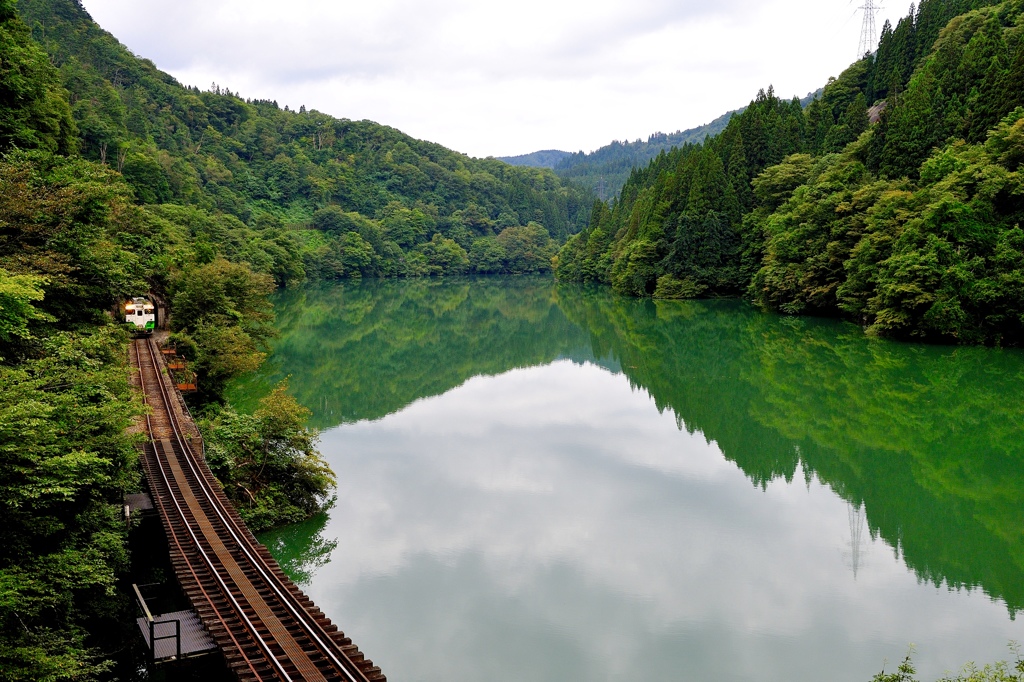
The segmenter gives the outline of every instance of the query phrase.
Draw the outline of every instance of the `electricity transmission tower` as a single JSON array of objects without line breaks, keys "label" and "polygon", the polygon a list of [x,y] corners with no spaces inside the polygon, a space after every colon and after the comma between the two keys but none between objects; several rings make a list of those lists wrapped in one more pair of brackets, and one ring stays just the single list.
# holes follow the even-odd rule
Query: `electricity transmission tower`
[{"label": "electricity transmission tower", "polygon": [[857,58],[861,60],[866,54],[875,52],[877,42],[876,15],[881,9],[880,5],[873,0],[864,0],[864,5],[858,8],[863,14],[863,21],[859,48]]}]

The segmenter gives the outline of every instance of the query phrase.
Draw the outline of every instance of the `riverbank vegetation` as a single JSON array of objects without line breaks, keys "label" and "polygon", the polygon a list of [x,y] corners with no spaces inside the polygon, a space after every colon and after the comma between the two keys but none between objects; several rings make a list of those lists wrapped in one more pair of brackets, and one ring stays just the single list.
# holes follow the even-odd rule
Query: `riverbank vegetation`
[{"label": "riverbank vegetation", "polygon": [[880,335],[947,342],[1021,344],[1024,340],[1024,237],[1019,228],[1024,211],[1021,162],[1024,157],[1024,45],[1019,27],[1024,5],[1018,2],[924,0],[908,17],[884,29],[878,51],[850,67],[805,108],[765,90],[717,136],[701,144],[683,145],[633,172],[618,201],[596,205],[588,228],[568,241],[558,256],[557,272],[562,279],[607,282],[623,294],[668,298],[745,295],[766,309],[787,313],[846,316]]},{"label": "riverbank vegetation", "polygon": [[[957,674],[944,677],[937,682],[1024,682],[1024,664],[1019,655],[1019,647],[1015,644],[1010,646],[1016,657],[1015,663],[1004,661],[986,665],[980,668],[972,663],[967,665]],[[873,678],[871,682],[919,682],[910,654],[898,665],[896,671],[891,673],[880,672]]]},{"label": "riverbank vegetation", "polygon": [[[128,333],[113,321],[113,308],[128,295],[168,286],[202,268],[202,249],[183,224],[137,204],[134,189],[114,168],[77,156],[78,132],[69,97],[47,55],[34,41],[11,0],[0,0],[0,263],[0,680],[90,680],[112,675],[114,660],[130,643],[128,602],[118,585],[130,565],[123,508],[125,494],[141,487],[136,437],[128,431],[133,419],[142,414],[142,404],[129,386]],[[298,421],[303,413],[278,409],[262,416],[260,436],[273,445],[310,434]],[[257,277],[246,265],[235,263],[241,277]],[[329,489],[330,477],[320,476],[320,497]],[[251,240],[247,248],[257,252],[260,244]],[[250,333],[243,325],[225,325]]]},{"label": "riverbank vegetation", "polygon": [[282,382],[268,395],[261,399],[253,415],[240,413],[229,405],[201,422],[201,429],[205,436],[207,462],[236,505],[251,531],[256,532],[284,524],[303,521],[325,511],[332,500],[329,495],[334,486],[335,475],[316,450],[318,432],[305,426],[311,413],[286,392],[286,384]]}]

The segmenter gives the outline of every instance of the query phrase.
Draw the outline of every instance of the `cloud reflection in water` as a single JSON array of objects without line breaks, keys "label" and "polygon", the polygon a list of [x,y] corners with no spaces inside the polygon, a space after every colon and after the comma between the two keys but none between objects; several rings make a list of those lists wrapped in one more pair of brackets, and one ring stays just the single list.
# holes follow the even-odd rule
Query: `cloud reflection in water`
[{"label": "cloud reflection in water", "polygon": [[968,660],[1003,657],[1007,640],[1023,636],[1022,627],[1006,618],[1005,607],[980,594],[921,584],[883,541],[861,535],[856,577],[851,565],[851,540],[859,534],[847,503],[814,479],[774,480],[762,492],[702,434],[680,431],[671,412],[660,413],[646,392],[632,389],[624,376],[593,366],[564,362],[474,379],[442,396],[420,400],[383,420],[346,425],[324,433],[322,449],[339,475],[338,503],[323,534],[339,542],[330,563],[314,576],[307,591],[390,676],[404,682],[446,680],[869,680],[886,659],[898,660],[910,641],[919,644],[922,677],[933,677]]}]

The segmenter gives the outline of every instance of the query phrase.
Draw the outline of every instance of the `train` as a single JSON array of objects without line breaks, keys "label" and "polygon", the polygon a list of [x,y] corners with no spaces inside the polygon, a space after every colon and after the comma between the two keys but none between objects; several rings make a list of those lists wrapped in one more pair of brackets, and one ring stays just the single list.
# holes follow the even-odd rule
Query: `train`
[{"label": "train", "polygon": [[152,301],[147,297],[139,297],[133,298],[125,304],[124,309],[126,323],[133,325],[136,333],[147,336],[152,334],[156,327],[156,308]]}]

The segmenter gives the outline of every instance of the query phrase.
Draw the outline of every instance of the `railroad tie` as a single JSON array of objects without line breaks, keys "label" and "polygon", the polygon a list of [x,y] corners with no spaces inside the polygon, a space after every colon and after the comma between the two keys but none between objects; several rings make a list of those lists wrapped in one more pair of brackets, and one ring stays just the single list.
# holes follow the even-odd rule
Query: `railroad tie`
[{"label": "railroad tie", "polygon": [[170,441],[162,438],[159,442],[165,459],[184,497],[184,501],[195,518],[200,530],[231,579],[225,581],[235,585],[272,635],[273,639],[283,650],[289,661],[300,673],[304,682],[327,682],[325,677],[275,614],[237,562],[225,544],[223,538],[216,532],[210,519],[199,503]]}]

